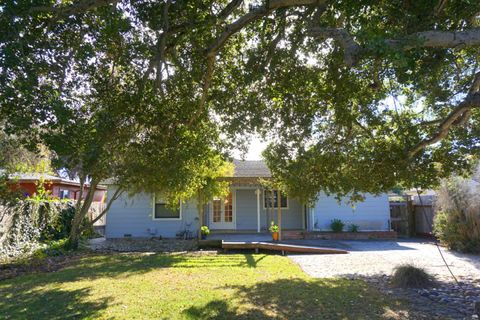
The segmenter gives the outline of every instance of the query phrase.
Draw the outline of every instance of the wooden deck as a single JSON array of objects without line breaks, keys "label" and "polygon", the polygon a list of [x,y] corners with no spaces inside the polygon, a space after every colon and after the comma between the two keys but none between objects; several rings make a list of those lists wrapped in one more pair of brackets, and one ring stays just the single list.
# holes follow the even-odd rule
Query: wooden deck
[{"label": "wooden deck", "polygon": [[254,249],[258,252],[259,249],[279,251],[284,252],[308,253],[325,254],[347,254],[348,251],[339,249],[311,246],[296,245],[284,243],[263,242],[261,241],[257,242],[241,241],[222,241],[222,248],[226,251],[229,249]]}]

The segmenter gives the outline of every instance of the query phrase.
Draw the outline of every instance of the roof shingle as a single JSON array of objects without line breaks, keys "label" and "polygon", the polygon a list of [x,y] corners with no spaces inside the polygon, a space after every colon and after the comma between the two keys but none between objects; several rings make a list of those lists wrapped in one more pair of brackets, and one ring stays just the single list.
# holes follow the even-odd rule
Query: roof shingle
[{"label": "roof shingle", "polygon": [[271,177],[271,173],[264,161],[260,160],[240,160],[234,159],[233,162],[235,168],[234,171],[234,177]]}]

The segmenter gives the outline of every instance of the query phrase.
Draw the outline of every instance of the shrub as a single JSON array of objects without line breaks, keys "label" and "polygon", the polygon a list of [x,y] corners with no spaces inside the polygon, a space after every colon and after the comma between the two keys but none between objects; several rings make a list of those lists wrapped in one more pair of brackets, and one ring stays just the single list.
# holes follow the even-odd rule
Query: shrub
[{"label": "shrub", "polygon": [[430,275],[423,269],[410,264],[403,264],[395,267],[391,281],[392,285],[396,287],[409,288],[423,288],[427,287],[432,286],[434,282],[434,278]]},{"label": "shrub", "polygon": [[466,252],[480,252],[480,196],[477,190],[466,180],[455,176],[454,178],[443,181],[437,194],[436,209],[436,214],[434,220],[433,229],[435,236],[437,236],[441,243],[451,249]]},{"label": "shrub", "polygon": [[[66,238],[70,232],[71,224],[75,209],[72,203],[59,201],[45,200],[26,199],[0,207],[0,258],[15,258],[29,255],[44,248],[46,244]],[[83,222],[89,223],[87,219]]]},{"label": "shrub", "polygon": [[359,230],[359,226],[355,224],[350,224],[348,228],[348,231],[351,232],[358,232]]},{"label": "shrub", "polygon": [[343,220],[337,219],[333,219],[331,222],[330,227],[333,232],[342,232],[345,226],[345,224],[341,221]]},{"label": "shrub", "polygon": [[208,227],[206,226],[201,226],[201,234],[205,236],[208,236],[210,233],[210,231]]}]

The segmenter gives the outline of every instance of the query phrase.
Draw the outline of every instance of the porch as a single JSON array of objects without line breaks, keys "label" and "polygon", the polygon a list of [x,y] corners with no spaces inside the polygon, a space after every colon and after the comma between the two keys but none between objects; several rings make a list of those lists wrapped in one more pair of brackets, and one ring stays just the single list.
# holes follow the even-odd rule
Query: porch
[{"label": "porch", "polygon": [[298,232],[307,230],[307,207],[303,204],[282,194],[277,190],[270,190],[266,189],[256,181],[248,183],[236,180],[230,187],[230,194],[226,197],[213,199],[205,208],[203,220],[212,232],[212,237],[218,238],[247,239],[270,239],[268,229],[272,221],[280,227],[283,233],[293,231]]}]

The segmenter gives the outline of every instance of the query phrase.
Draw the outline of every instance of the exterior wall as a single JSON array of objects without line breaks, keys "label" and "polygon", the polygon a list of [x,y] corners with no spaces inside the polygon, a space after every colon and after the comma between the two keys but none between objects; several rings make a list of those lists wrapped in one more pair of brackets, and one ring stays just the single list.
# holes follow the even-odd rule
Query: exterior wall
[{"label": "exterior wall", "polygon": [[[138,194],[131,196],[125,193],[113,203],[106,217],[106,238],[121,238],[127,235],[134,237],[157,237],[174,238],[177,232],[188,228],[195,234],[199,227],[198,214],[195,201],[191,200],[181,205],[181,220],[153,220],[153,196],[145,194]],[[389,223],[390,215],[388,197],[385,193],[379,196],[367,195],[365,201],[357,204],[354,209],[344,202],[339,205],[335,198],[321,194],[314,208],[310,208],[306,223],[308,230],[330,230],[330,223],[332,219],[340,219],[347,224],[353,223],[359,225],[361,231],[382,230],[389,230]],[[254,188],[234,188],[235,198],[236,230],[257,230],[257,197]],[[304,229],[304,209],[302,204],[292,199],[288,199],[288,208],[282,210],[282,229],[299,230]],[[276,208],[273,213],[269,210],[263,208],[264,202],[262,193],[260,197],[260,204],[261,230],[266,231],[271,220],[278,221]],[[109,186],[107,196],[112,196],[115,191],[115,186]],[[205,224],[209,222],[210,210],[206,210]]]},{"label": "exterior wall", "polygon": [[[153,198],[151,195],[142,193],[130,197],[127,192],[113,202],[106,218],[106,238],[122,238],[126,235],[133,237],[156,237],[161,236],[165,238],[174,238],[177,232],[186,229],[188,224],[192,224],[188,228],[195,234],[199,227],[199,221],[196,207],[196,203],[192,201],[182,204],[181,211],[181,220],[153,220]],[[109,186],[108,189],[107,197],[112,196],[116,188],[115,186]]]},{"label": "exterior wall", "polygon": [[257,196],[254,189],[239,189],[234,191],[236,194],[236,230],[257,230]]},{"label": "exterior wall", "polygon": [[356,203],[354,208],[343,201],[339,204],[335,198],[331,196],[327,196],[322,192],[312,211],[313,216],[309,223],[313,223],[313,229],[318,230],[330,230],[330,224],[333,219],[339,219],[346,223],[346,229],[349,224],[355,224],[359,226],[360,231],[373,231],[371,230],[382,231],[389,230],[390,212],[389,203],[387,194],[383,194],[376,196],[367,193],[363,202]]}]

